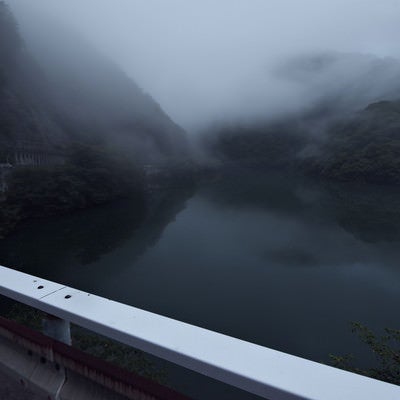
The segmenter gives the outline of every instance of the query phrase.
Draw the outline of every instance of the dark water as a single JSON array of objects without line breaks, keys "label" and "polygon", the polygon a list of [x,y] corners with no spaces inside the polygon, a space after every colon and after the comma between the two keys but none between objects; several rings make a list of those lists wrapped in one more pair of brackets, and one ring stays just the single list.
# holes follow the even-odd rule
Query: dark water
[{"label": "dark water", "polygon": [[[350,332],[349,322],[359,321],[380,333],[384,327],[399,328],[400,276],[400,191],[392,188],[319,183],[241,168],[231,168],[212,181],[199,184],[197,188],[177,188],[160,191],[151,198],[146,212],[128,201],[49,221],[30,223],[9,238],[0,242],[0,263],[151,311],[276,349],[318,361],[327,362],[329,354],[355,354],[364,366],[372,362],[367,351]],[[190,387],[198,394],[206,390],[204,381],[195,389],[194,377],[179,381],[178,387]],[[243,394],[226,393],[226,398],[246,398]],[[210,393],[196,398],[214,398]],[[225,391],[225,387],[216,387],[214,391]],[[180,374],[172,371],[172,380]],[[220,392],[215,398],[223,398]]]}]

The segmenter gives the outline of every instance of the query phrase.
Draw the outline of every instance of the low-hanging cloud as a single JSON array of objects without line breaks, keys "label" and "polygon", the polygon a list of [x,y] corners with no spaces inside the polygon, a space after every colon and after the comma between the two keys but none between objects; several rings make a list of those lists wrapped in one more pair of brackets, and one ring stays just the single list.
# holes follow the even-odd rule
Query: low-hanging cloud
[{"label": "low-hanging cloud", "polygon": [[[147,92],[154,97],[174,120],[190,131],[202,128],[217,120],[264,118],[305,107],[332,93],[349,90],[353,81],[355,104],[388,95],[393,96],[393,81],[399,81],[399,67],[396,58],[400,57],[398,42],[400,35],[400,0],[369,1],[365,0],[229,0],[72,0],[65,2],[50,0],[8,0],[16,13],[22,28],[36,29],[40,15],[59,20],[79,32],[121,67]],[[311,67],[304,58],[305,54],[311,58]],[[360,76],[365,78],[365,85],[358,83]],[[358,59],[352,53],[363,54]]]}]

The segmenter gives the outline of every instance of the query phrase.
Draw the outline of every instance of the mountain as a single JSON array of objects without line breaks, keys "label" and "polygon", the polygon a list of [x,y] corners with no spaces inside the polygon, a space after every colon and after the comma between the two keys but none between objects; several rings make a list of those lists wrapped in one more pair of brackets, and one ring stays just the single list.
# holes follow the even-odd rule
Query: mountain
[{"label": "mountain", "polygon": [[210,133],[205,141],[208,148],[214,156],[223,161],[236,161],[261,164],[270,168],[293,171],[340,181],[356,181],[391,184],[400,182],[400,100],[400,64],[398,60],[377,58],[370,56],[351,54],[340,55],[335,53],[309,57],[298,57],[283,65],[277,72],[282,79],[296,81],[305,88],[303,105],[296,110],[282,117],[251,123],[227,123]]},{"label": "mountain", "polygon": [[384,100],[396,100],[400,93],[400,61],[393,58],[382,58],[366,54],[330,52],[322,52],[313,54],[307,54],[290,58],[277,66],[273,75],[279,80],[296,87],[303,97],[298,106],[300,113],[311,118],[342,118],[364,108],[371,103]]},{"label": "mountain", "polygon": [[369,105],[363,110],[355,114],[350,118],[335,124],[328,130],[326,138],[320,144],[317,153],[303,161],[309,173],[331,179],[346,181],[357,181],[392,184],[400,184],[400,101],[380,101]]},{"label": "mountain", "polygon": [[[78,35],[60,26],[56,27],[47,22],[45,31],[27,32],[30,47],[48,82],[47,92],[62,126],[73,136],[92,142],[102,141],[129,153],[141,161],[157,161],[166,159],[183,157],[187,151],[186,133],[165,114],[158,103],[140,89],[125,73]],[[56,33],[51,37],[47,34],[48,30]]]},{"label": "mountain", "polygon": [[9,9],[4,2],[0,2],[0,10],[2,21],[2,33],[1,38],[3,50],[0,54],[2,85],[0,100],[1,109],[0,114],[1,134],[2,140],[11,143],[16,140],[39,142],[51,146],[62,146],[72,141],[93,145],[103,145],[126,154],[140,163],[149,162],[174,161],[188,156],[186,133],[168,117],[154,100],[146,94],[120,69],[77,34],[68,30],[57,23],[44,20],[32,23],[22,20],[20,28],[22,38],[20,37],[16,23]]},{"label": "mountain", "polygon": [[15,146],[21,142],[37,143],[44,147],[49,147],[59,145],[67,139],[52,115],[42,97],[36,94],[35,83],[41,79],[40,72],[31,58],[19,33],[15,19],[9,9],[4,2],[0,2],[0,144],[3,149],[7,146]]},{"label": "mountain", "polygon": [[141,164],[156,163],[175,170],[184,169],[188,164],[189,155],[186,133],[167,116],[156,102],[142,90],[116,66],[78,35],[51,23],[34,23],[38,30],[30,33],[23,20],[19,27],[6,3],[0,0],[0,236],[7,234],[23,220],[70,213],[75,210],[88,208],[126,197],[141,205],[146,194],[145,171]]},{"label": "mountain", "polygon": [[381,184],[400,184],[400,101],[380,101],[369,105],[360,111],[347,114],[341,118],[337,117],[323,126],[316,120],[311,120],[309,115],[303,119],[298,118],[278,123],[262,125],[225,127],[218,132],[218,136],[207,144],[215,156],[223,161],[252,163],[279,170],[306,174],[331,180],[367,182]]}]

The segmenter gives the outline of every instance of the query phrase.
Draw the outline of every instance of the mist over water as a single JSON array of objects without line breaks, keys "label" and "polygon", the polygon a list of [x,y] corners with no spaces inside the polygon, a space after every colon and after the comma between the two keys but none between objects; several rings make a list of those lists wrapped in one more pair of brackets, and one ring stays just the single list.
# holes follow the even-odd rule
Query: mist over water
[{"label": "mist over water", "polygon": [[[393,86],[399,86],[398,48],[400,5],[396,0],[373,2],[358,0],[345,1],[309,0],[298,2],[293,1],[235,0],[202,1],[170,0],[119,0],[111,2],[102,0],[74,0],[66,2],[56,2],[49,0],[10,0],[24,31],[31,37],[41,30],[51,37],[56,24],[52,28],[42,23],[44,19],[56,20],[80,34],[117,64],[147,92],[154,97],[175,121],[192,133],[220,121],[263,119],[301,110],[327,96],[333,96],[342,89],[353,87],[357,93],[348,96],[347,103],[354,108],[360,108],[375,100],[392,95]],[[322,57],[325,61],[314,76],[314,70],[304,69],[307,64],[302,57],[318,60]]]},{"label": "mist over water", "polygon": [[[0,49],[0,160],[3,191],[0,195],[0,263],[33,274],[167,316],[319,362],[329,362],[329,354],[355,353],[362,368],[376,365],[370,353],[349,330],[349,321],[359,321],[379,333],[386,327],[397,328],[398,319],[393,306],[399,302],[400,184],[400,1],[328,0],[69,0],[7,0],[13,13],[0,1],[0,21],[6,21]],[[217,388],[226,397],[207,393],[209,383],[188,383],[170,366],[175,386],[201,399],[249,399]],[[59,163],[23,164],[37,153],[60,155]]]}]

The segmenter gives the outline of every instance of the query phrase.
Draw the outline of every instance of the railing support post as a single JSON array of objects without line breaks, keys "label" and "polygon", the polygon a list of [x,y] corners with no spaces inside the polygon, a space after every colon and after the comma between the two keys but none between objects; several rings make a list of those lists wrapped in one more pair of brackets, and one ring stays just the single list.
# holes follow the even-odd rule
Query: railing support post
[{"label": "railing support post", "polygon": [[68,321],[64,320],[49,314],[45,314],[45,315],[42,321],[42,330],[45,335],[70,346],[72,342],[71,340],[70,325]]}]

